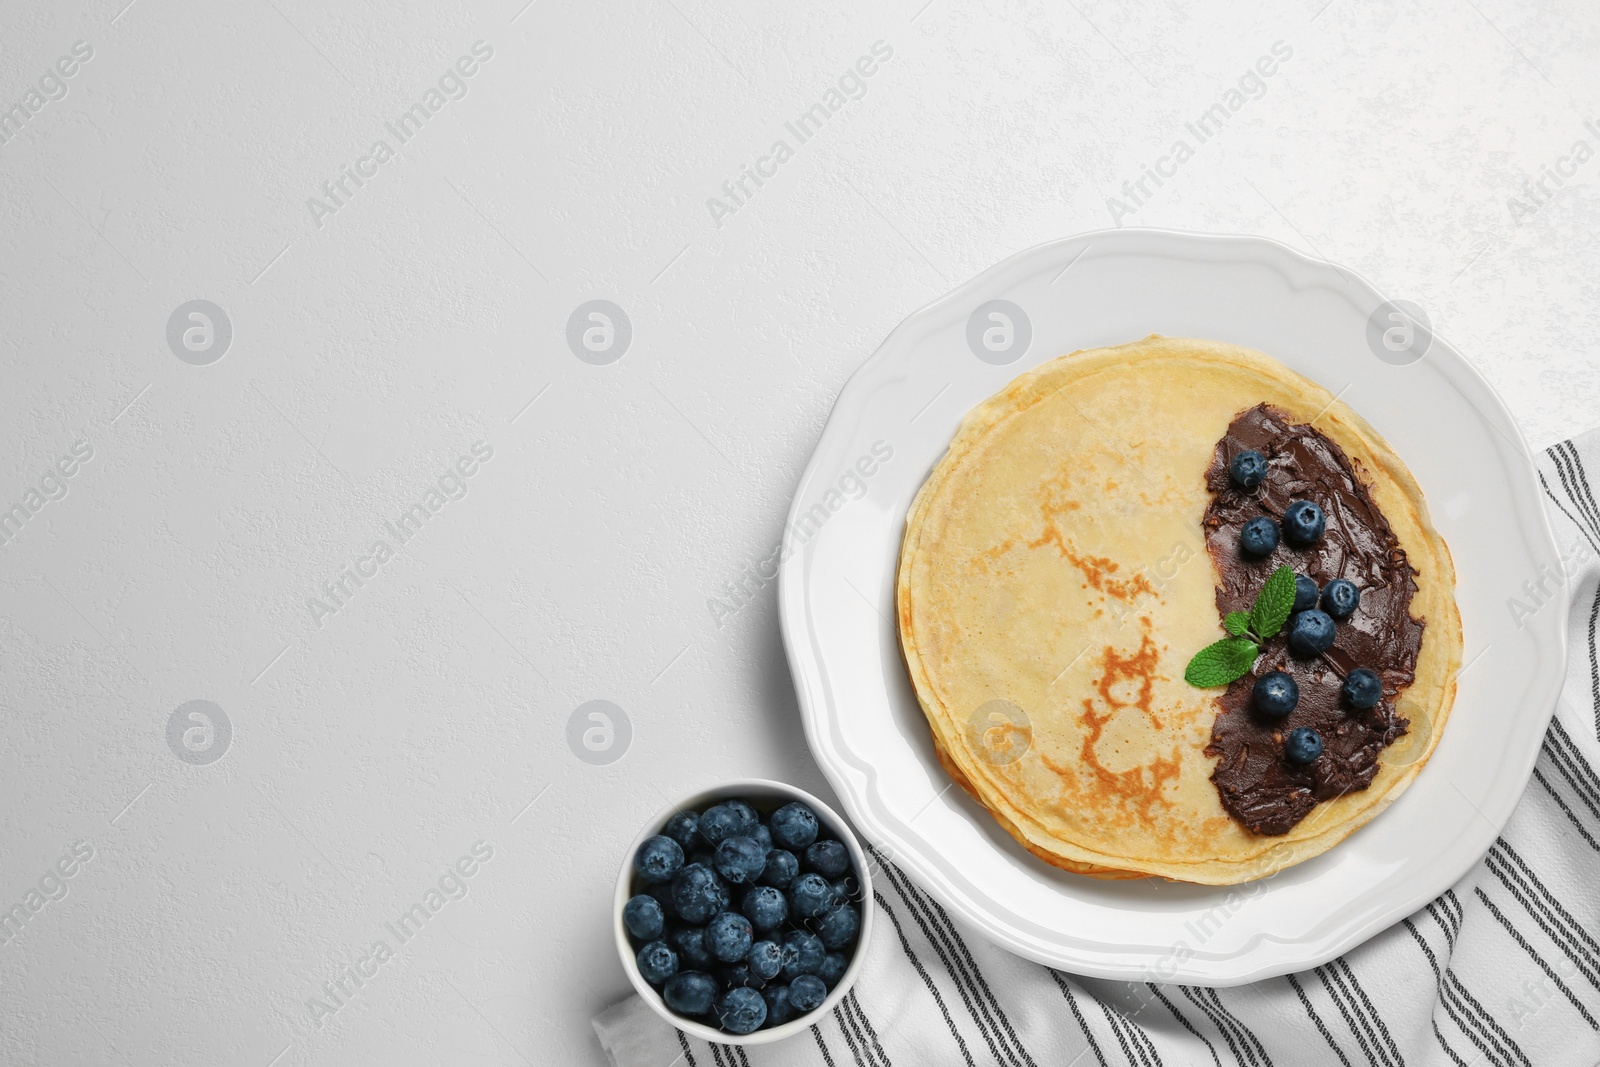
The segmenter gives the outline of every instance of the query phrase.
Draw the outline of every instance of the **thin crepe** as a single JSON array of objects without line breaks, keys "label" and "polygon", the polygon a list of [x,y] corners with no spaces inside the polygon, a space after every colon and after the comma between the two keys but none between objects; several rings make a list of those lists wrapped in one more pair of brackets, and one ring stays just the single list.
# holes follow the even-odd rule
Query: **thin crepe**
[{"label": "thin crepe", "polygon": [[[1421,491],[1399,458],[1370,426],[1326,390],[1259,352],[1216,342],[1151,337],[1131,344],[1061,356],[1023,375],[970,413],[909,511],[897,578],[898,623],[904,658],[945,768],[1026,849],[1052,865],[1098,877],[1159,876],[1209,884],[1232,884],[1262,877],[1329,849],[1378,814],[1415,778],[1436,745],[1449,713],[1461,658],[1461,633],[1450,553],[1429,520]],[[1203,476],[1233,416],[1263,401],[1316,428],[1346,451],[1418,572],[1412,614],[1427,623],[1414,681],[1398,701],[1411,730],[1386,751],[1370,788],[1323,803],[1287,834],[1263,837],[1247,831],[1223,810],[1210,776],[1215,760],[1204,754],[1221,690],[1197,690],[1182,679],[1192,653],[1223,636],[1216,608],[1217,573],[1205,548],[1201,520],[1210,499]]]}]

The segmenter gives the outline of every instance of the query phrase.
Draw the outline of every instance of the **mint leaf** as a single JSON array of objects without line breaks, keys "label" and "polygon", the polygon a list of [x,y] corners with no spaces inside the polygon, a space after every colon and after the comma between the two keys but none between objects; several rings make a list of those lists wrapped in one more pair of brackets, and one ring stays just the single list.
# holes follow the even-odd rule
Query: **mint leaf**
[{"label": "mint leaf", "polygon": [[1290,614],[1295,597],[1296,585],[1294,570],[1287,566],[1281,566],[1269,577],[1258,596],[1250,614],[1251,627],[1257,636],[1263,640],[1269,639],[1278,633]]},{"label": "mint leaf", "polygon": [[1246,612],[1231,612],[1226,615],[1223,623],[1225,630],[1231,635],[1238,637],[1246,636],[1252,617]]},{"label": "mint leaf", "polygon": [[1185,680],[1196,687],[1209,688],[1226,684],[1244,675],[1251,669],[1260,650],[1255,642],[1245,638],[1229,637],[1216,642],[1199,651],[1191,660],[1185,671]]}]

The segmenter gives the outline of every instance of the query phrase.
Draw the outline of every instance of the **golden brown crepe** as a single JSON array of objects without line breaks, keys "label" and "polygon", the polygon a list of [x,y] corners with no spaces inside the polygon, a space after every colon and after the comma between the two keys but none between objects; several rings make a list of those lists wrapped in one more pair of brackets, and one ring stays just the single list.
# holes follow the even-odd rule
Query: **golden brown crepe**
[{"label": "golden brown crepe", "polygon": [[[1260,353],[1224,343],[1153,337],[1130,344],[1061,356],[1021,376],[970,413],[908,513],[897,578],[898,625],[907,668],[947,771],[1026,848],[1051,865],[1106,879],[1156,875],[1199,883],[1231,884],[1258,878],[1323,852],[1369,821],[1402,792],[1432,754],[1450,709],[1461,659],[1461,633],[1450,553],[1430,522],[1421,491],[1401,461],[1369,425],[1325,389]],[[1412,614],[1426,623],[1414,681],[1399,701],[1411,730],[1387,749],[1370,788],[1321,803],[1285,835],[1251,834],[1224,810],[1210,777],[1215,760],[1205,754],[1221,691],[1196,689],[1182,675],[1193,653],[1223,636],[1216,604],[1217,575],[1200,524],[1210,499],[1204,475],[1233,416],[1264,401],[1321,432],[1347,453],[1418,572]]]}]

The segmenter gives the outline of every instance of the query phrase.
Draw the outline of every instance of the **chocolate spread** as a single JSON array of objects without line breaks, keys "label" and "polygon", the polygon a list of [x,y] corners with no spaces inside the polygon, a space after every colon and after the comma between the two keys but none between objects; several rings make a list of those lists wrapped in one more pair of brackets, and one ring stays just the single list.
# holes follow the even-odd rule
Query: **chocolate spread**
[{"label": "chocolate spread", "polygon": [[[1225,808],[1250,831],[1268,836],[1286,833],[1321,801],[1367,788],[1376,774],[1381,750],[1407,731],[1408,721],[1397,714],[1394,701],[1413,680],[1424,626],[1408,609],[1416,592],[1415,571],[1344,450],[1310,425],[1290,423],[1282,411],[1263,404],[1237,415],[1217,447],[1205,478],[1212,498],[1203,520],[1208,549],[1220,576],[1215,598],[1219,612],[1249,611],[1269,574],[1284,564],[1322,586],[1338,577],[1354,582],[1361,594],[1355,614],[1337,621],[1334,645],[1319,657],[1303,658],[1287,650],[1288,625],[1266,644],[1252,671],[1228,685],[1205,754],[1220,757],[1212,776]],[[1320,505],[1327,517],[1326,533],[1309,548],[1295,548],[1285,540],[1265,558],[1244,557],[1239,547],[1241,527],[1262,513],[1280,521],[1287,505],[1300,498]],[[1252,688],[1257,677],[1273,670],[1287,671],[1299,686],[1299,703],[1286,718],[1272,723],[1251,707]],[[1344,675],[1360,666],[1375,671],[1383,682],[1383,698],[1370,710],[1356,711],[1343,706],[1340,691]],[[1282,757],[1283,737],[1301,725],[1316,728],[1325,743],[1322,755],[1309,765],[1295,766]],[[1268,474],[1256,490],[1242,491],[1229,480],[1229,465],[1235,454],[1252,448],[1268,458]]]}]

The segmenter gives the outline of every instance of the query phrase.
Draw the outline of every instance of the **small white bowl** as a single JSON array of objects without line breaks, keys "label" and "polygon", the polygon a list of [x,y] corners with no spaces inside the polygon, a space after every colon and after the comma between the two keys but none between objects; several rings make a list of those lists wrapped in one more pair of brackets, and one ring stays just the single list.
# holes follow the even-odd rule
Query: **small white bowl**
[{"label": "small white bowl", "polygon": [[[827,805],[805,791],[777,781],[757,779],[734,780],[689,795],[658,813],[643,829],[626,852],[617,879],[613,911],[614,934],[624,970],[640,997],[659,1015],[677,1029],[708,1042],[730,1045],[759,1045],[778,1041],[802,1032],[832,1011],[849,991],[863,967],[873,925],[875,905],[867,856],[849,825]],[[672,816],[681,811],[699,811],[727,799],[745,799],[765,813],[794,800],[807,804],[820,820],[847,847],[861,888],[861,928],[844,975],[819,1008],[780,1025],[740,1036],[688,1017],[678,1015],[666,1006],[660,992],[642,978],[622,916],[625,902],[644,886],[636,880],[632,859],[644,840],[661,833]]]}]

